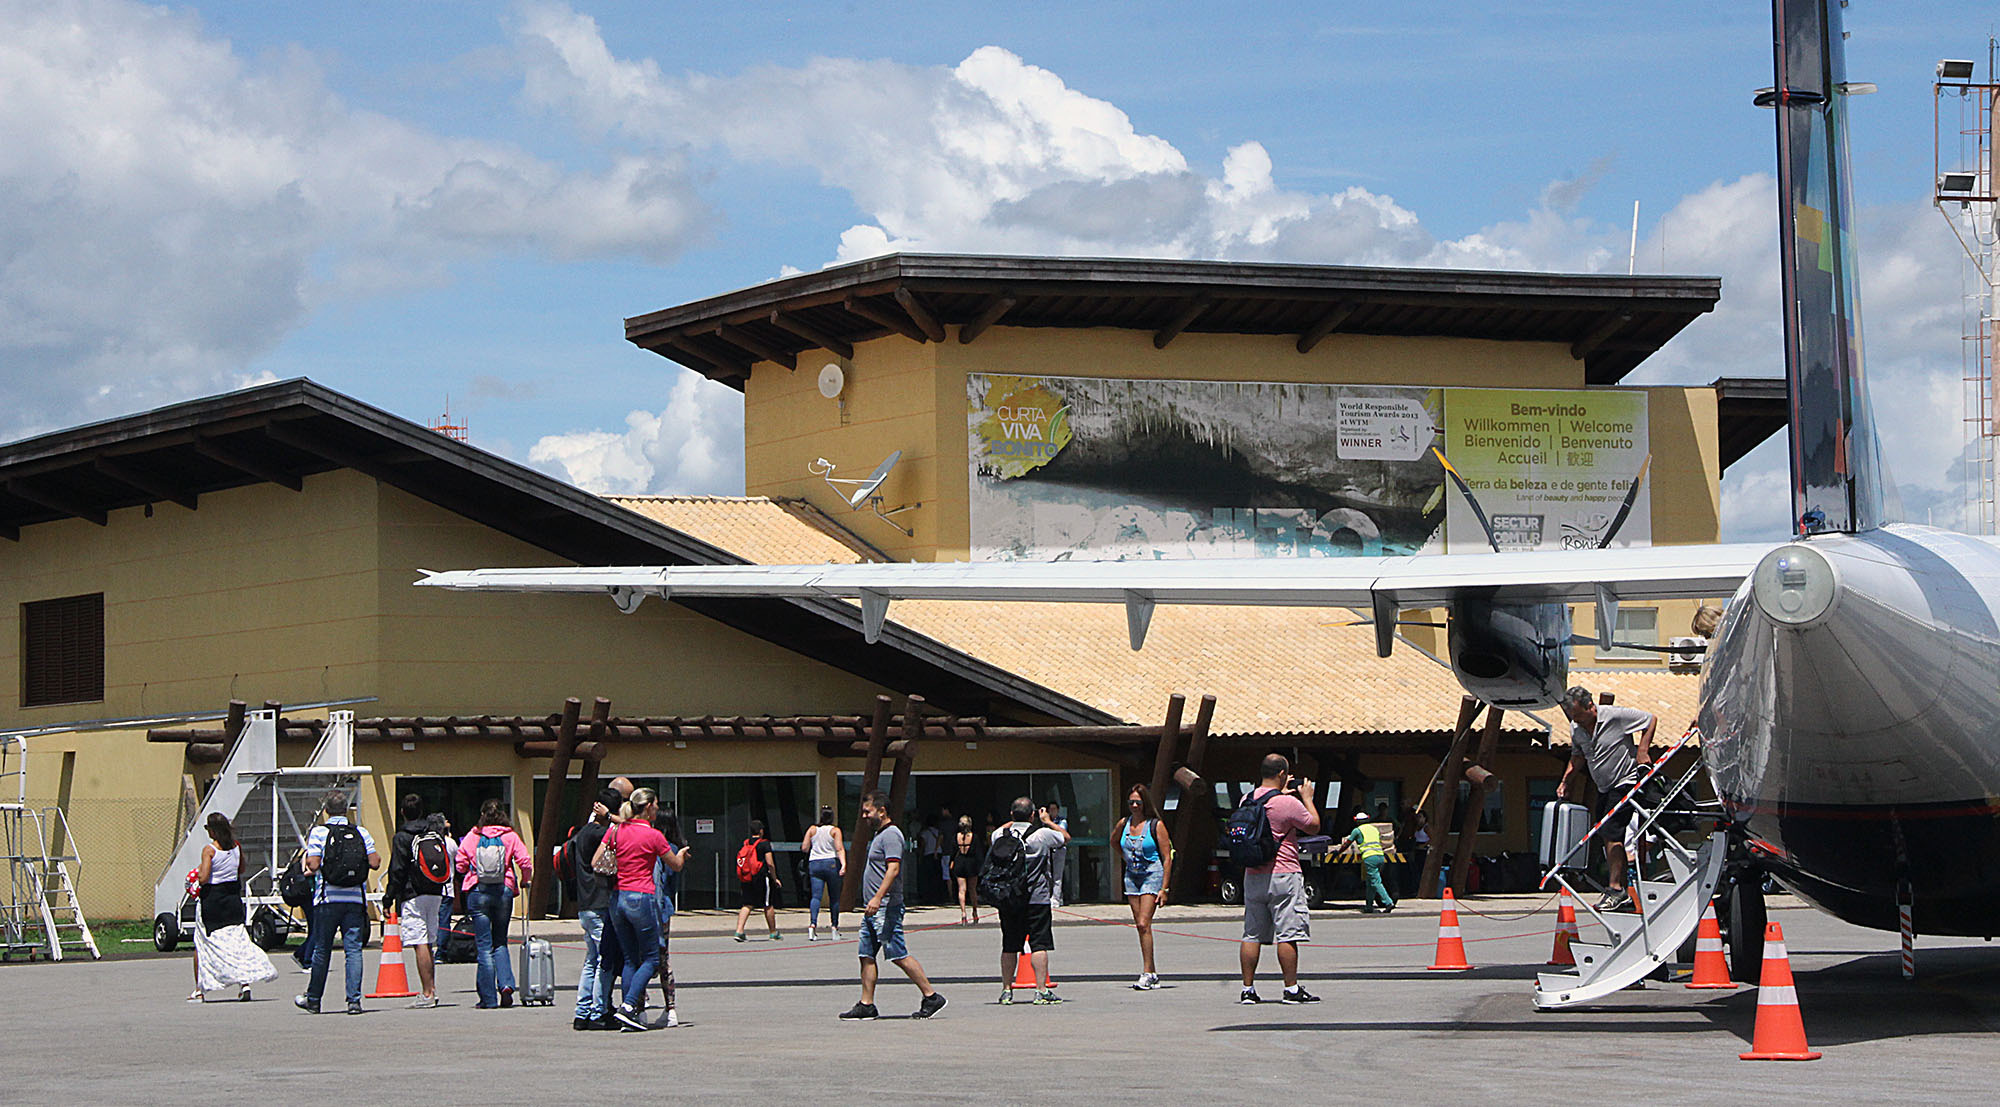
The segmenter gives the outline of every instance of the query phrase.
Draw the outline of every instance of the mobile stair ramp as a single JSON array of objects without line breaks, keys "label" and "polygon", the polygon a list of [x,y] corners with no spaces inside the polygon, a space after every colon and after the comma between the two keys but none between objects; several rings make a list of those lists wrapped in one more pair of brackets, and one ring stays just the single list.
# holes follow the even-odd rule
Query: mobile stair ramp
[{"label": "mobile stair ramp", "polygon": [[[1661,792],[1653,788],[1669,760],[1699,736],[1692,727],[1666,755],[1656,759],[1633,788],[1547,871],[1540,886],[1556,884],[1568,890],[1609,936],[1608,943],[1571,941],[1576,971],[1539,973],[1533,1000],[1537,1009],[1548,1010],[1590,1002],[1632,986],[1677,958],[1684,942],[1693,935],[1721,880],[1728,846],[1719,805],[1694,803],[1688,789],[1706,769],[1698,757]],[[1641,907],[1637,913],[1601,912],[1569,883],[1568,871],[1582,866],[1591,840],[1601,834],[1605,822],[1628,804],[1632,812],[1626,843],[1640,845],[1642,857],[1664,861],[1666,876],[1647,879],[1639,856],[1632,857],[1628,877]],[[1692,850],[1668,828],[1706,820],[1717,827]]]},{"label": "mobile stair ramp", "polygon": [[253,935],[269,948],[283,938],[279,926],[288,913],[276,888],[277,879],[316,823],[325,794],[336,788],[346,790],[357,813],[362,799],[359,783],[373,768],[353,763],[353,711],[332,710],[321,738],[304,766],[280,768],[277,763],[277,712],[268,710],[249,711],[184,839],[155,886],[154,942],[164,951],[193,933],[196,905],[186,888],[186,874],[197,866],[208,837],[204,823],[217,810],[232,819],[242,853],[243,893]]},{"label": "mobile stair ramp", "polygon": [[0,734],[0,781],[13,781],[13,798],[0,803],[0,855],[6,862],[0,885],[0,961],[22,956],[62,961],[67,952],[84,953],[94,960],[102,956],[78,900],[73,872],[82,862],[61,806],[39,808],[28,804],[26,736]]}]

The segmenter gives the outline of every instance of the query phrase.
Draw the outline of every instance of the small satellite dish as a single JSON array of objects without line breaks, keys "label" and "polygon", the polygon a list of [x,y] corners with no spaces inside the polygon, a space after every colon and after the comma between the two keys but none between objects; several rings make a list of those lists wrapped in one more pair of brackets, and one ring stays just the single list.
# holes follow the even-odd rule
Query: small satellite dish
[{"label": "small satellite dish", "polygon": [[883,460],[873,471],[869,477],[859,482],[856,489],[846,498],[850,508],[858,508],[869,500],[886,480],[891,471],[900,460],[901,450],[896,450]]},{"label": "small satellite dish", "polygon": [[820,370],[817,380],[818,390],[823,397],[830,399],[838,398],[844,389],[845,377],[844,371],[838,364],[828,363]]}]

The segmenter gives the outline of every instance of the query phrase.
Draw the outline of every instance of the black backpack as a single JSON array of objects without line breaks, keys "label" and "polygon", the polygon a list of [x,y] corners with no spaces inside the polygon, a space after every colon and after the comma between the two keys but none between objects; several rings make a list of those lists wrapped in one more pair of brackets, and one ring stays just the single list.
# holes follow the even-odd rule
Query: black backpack
[{"label": "black backpack", "polygon": [[996,906],[1014,907],[1026,903],[1028,896],[1028,865],[1024,839],[1009,828],[990,842],[978,877],[978,893],[981,900]]},{"label": "black backpack", "polygon": [[278,892],[284,903],[291,907],[301,908],[310,906],[314,895],[314,876],[304,869],[302,854],[293,857],[278,879]]},{"label": "black backpack", "polygon": [[363,886],[368,868],[367,850],[360,831],[351,824],[340,823],[326,825],[327,833],[322,851],[320,873],[330,887],[352,888]]},{"label": "black backpack", "polygon": [[1233,863],[1245,870],[1271,865],[1275,860],[1278,852],[1278,843],[1272,833],[1265,807],[1279,793],[1274,789],[1255,799],[1247,798],[1232,811],[1225,825],[1223,836]]}]

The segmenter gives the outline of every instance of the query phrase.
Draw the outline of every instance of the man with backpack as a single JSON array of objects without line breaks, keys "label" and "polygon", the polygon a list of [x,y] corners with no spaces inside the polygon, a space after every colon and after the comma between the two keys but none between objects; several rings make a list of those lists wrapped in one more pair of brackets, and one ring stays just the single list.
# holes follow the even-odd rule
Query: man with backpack
[{"label": "man with backpack", "polygon": [[1292,775],[1287,758],[1273,752],[1261,762],[1261,782],[1230,815],[1223,834],[1233,861],[1243,869],[1244,930],[1240,950],[1243,988],[1238,1002],[1248,1005],[1261,1002],[1254,984],[1263,945],[1275,943],[1284,985],[1281,1002],[1291,1004],[1318,1002],[1318,998],[1305,990],[1298,980],[1298,944],[1309,939],[1309,904],[1297,843],[1301,832],[1316,833],[1320,825],[1313,781]]},{"label": "man with backpack", "polygon": [[383,901],[384,912],[397,916],[403,944],[414,949],[421,995],[408,1005],[413,1008],[430,1008],[438,1006],[435,984],[435,935],[443,891],[450,885],[452,874],[452,845],[423,810],[422,798],[414,794],[406,794],[401,800],[402,825],[394,835]]},{"label": "man with backpack", "polygon": [[762,821],[753,819],[749,825],[750,835],[740,847],[735,860],[736,873],[740,884],[740,905],[734,937],[738,943],[747,941],[745,932],[750,913],[755,908],[762,909],[771,941],[780,940],[775,913],[775,893],[782,885],[777,873],[771,844]]},{"label": "man with backpack", "polygon": [[1049,984],[1049,954],[1053,949],[1052,914],[1055,882],[1060,878],[1054,867],[1055,856],[1069,842],[1070,833],[1054,820],[1048,807],[1039,808],[1025,795],[1013,801],[1010,811],[1012,821],[994,830],[979,880],[979,897],[997,908],[1001,923],[1000,972],[1002,987],[999,1004],[1013,1003],[1013,983],[1024,946],[1028,950],[1037,990],[1035,1005],[1062,1003]]},{"label": "man with backpack", "polygon": [[341,791],[330,792],[324,804],[325,821],[310,832],[304,851],[304,866],[317,877],[311,929],[314,944],[308,990],[295,998],[295,1005],[311,1014],[319,1014],[330,962],[333,936],[337,929],[343,938],[347,1014],[362,1014],[362,986],[364,971],[364,944],[368,928],[365,885],[368,872],[382,866],[370,832],[349,822],[349,798]]}]

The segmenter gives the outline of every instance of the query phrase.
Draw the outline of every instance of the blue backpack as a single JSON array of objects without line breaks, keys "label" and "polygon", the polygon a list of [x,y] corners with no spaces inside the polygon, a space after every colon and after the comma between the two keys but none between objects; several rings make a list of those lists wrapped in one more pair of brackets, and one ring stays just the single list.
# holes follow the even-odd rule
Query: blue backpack
[{"label": "blue backpack", "polygon": [[1245,870],[1267,866],[1275,861],[1278,851],[1278,843],[1272,832],[1265,807],[1279,793],[1274,789],[1254,799],[1248,797],[1234,809],[1226,822],[1223,835],[1232,862]]}]

